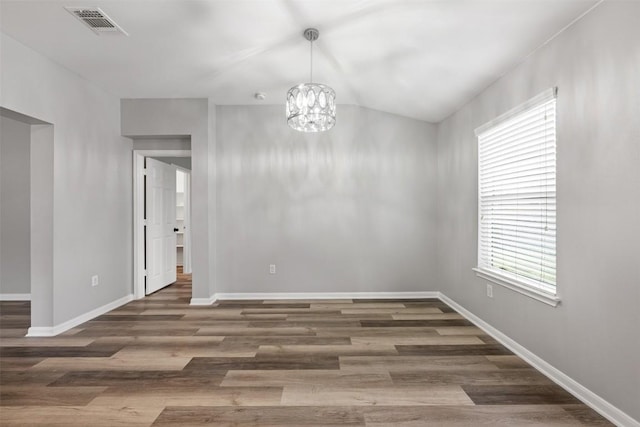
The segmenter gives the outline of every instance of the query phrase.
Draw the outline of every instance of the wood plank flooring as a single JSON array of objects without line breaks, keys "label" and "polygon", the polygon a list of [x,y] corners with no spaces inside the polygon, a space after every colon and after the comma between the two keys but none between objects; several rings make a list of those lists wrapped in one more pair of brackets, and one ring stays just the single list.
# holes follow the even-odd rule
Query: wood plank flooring
[{"label": "wood plank flooring", "polygon": [[439,300],[394,300],[222,301],[210,307],[189,307],[191,291],[190,276],[179,274],[177,283],[142,300],[135,301],[53,338],[23,338],[29,323],[29,302],[0,302],[0,426],[334,426],[603,426],[609,423],[494,340]]}]

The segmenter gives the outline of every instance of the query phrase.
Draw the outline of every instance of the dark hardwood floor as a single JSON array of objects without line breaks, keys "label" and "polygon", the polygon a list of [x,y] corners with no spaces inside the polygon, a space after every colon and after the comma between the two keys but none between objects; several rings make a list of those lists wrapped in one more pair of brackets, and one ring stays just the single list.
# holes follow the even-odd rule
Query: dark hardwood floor
[{"label": "dark hardwood floor", "polygon": [[190,276],[180,275],[177,283],[144,299],[132,302],[54,338],[23,338],[29,324],[29,302],[0,302],[0,426],[347,426],[603,426],[608,422],[438,300],[222,301],[207,307],[190,307]]}]

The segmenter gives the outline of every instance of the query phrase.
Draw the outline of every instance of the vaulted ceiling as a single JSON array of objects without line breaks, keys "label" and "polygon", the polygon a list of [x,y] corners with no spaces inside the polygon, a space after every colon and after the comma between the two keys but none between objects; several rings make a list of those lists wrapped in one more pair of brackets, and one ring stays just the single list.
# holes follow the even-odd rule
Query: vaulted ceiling
[{"label": "vaulted ceiling", "polygon": [[[338,103],[358,105],[432,122],[441,121],[594,5],[598,0],[227,0],[187,0],[1,1],[1,28],[3,32],[121,98],[208,97],[223,105],[267,103],[284,105],[286,90],[309,79],[309,44],[302,36],[302,30],[311,26],[320,29],[320,38],[314,45],[314,81],[330,85],[336,90]],[[98,6],[130,35],[96,35],[65,10],[65,6]],[[264,102],[253,99],[256,92],[267,93]]]}]

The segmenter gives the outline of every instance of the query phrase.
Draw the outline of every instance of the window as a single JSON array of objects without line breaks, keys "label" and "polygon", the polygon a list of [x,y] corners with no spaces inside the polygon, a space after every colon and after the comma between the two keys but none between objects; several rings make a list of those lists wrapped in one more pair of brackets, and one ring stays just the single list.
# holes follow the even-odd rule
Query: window
[{"label": "window", "polygon": [[477,271],[480,276],[554,305],[558,302],[556,295],[556,90],[550,89],[524,104],[477,129],[479,169],[479,213],[478,262]]}]

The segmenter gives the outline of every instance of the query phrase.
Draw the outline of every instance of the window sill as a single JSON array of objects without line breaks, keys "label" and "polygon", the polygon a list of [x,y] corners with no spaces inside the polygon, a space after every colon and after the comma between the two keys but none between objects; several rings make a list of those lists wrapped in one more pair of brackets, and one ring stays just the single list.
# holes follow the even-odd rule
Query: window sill
[{"label": "window sill", "polygon": [[555,307],[561,302],[560,298],[556,295],[524,285],[516,280],[485,270],[477,268],[473,268],[477,276],[491,282],[502,286],[531,298],[549,305]]}]

